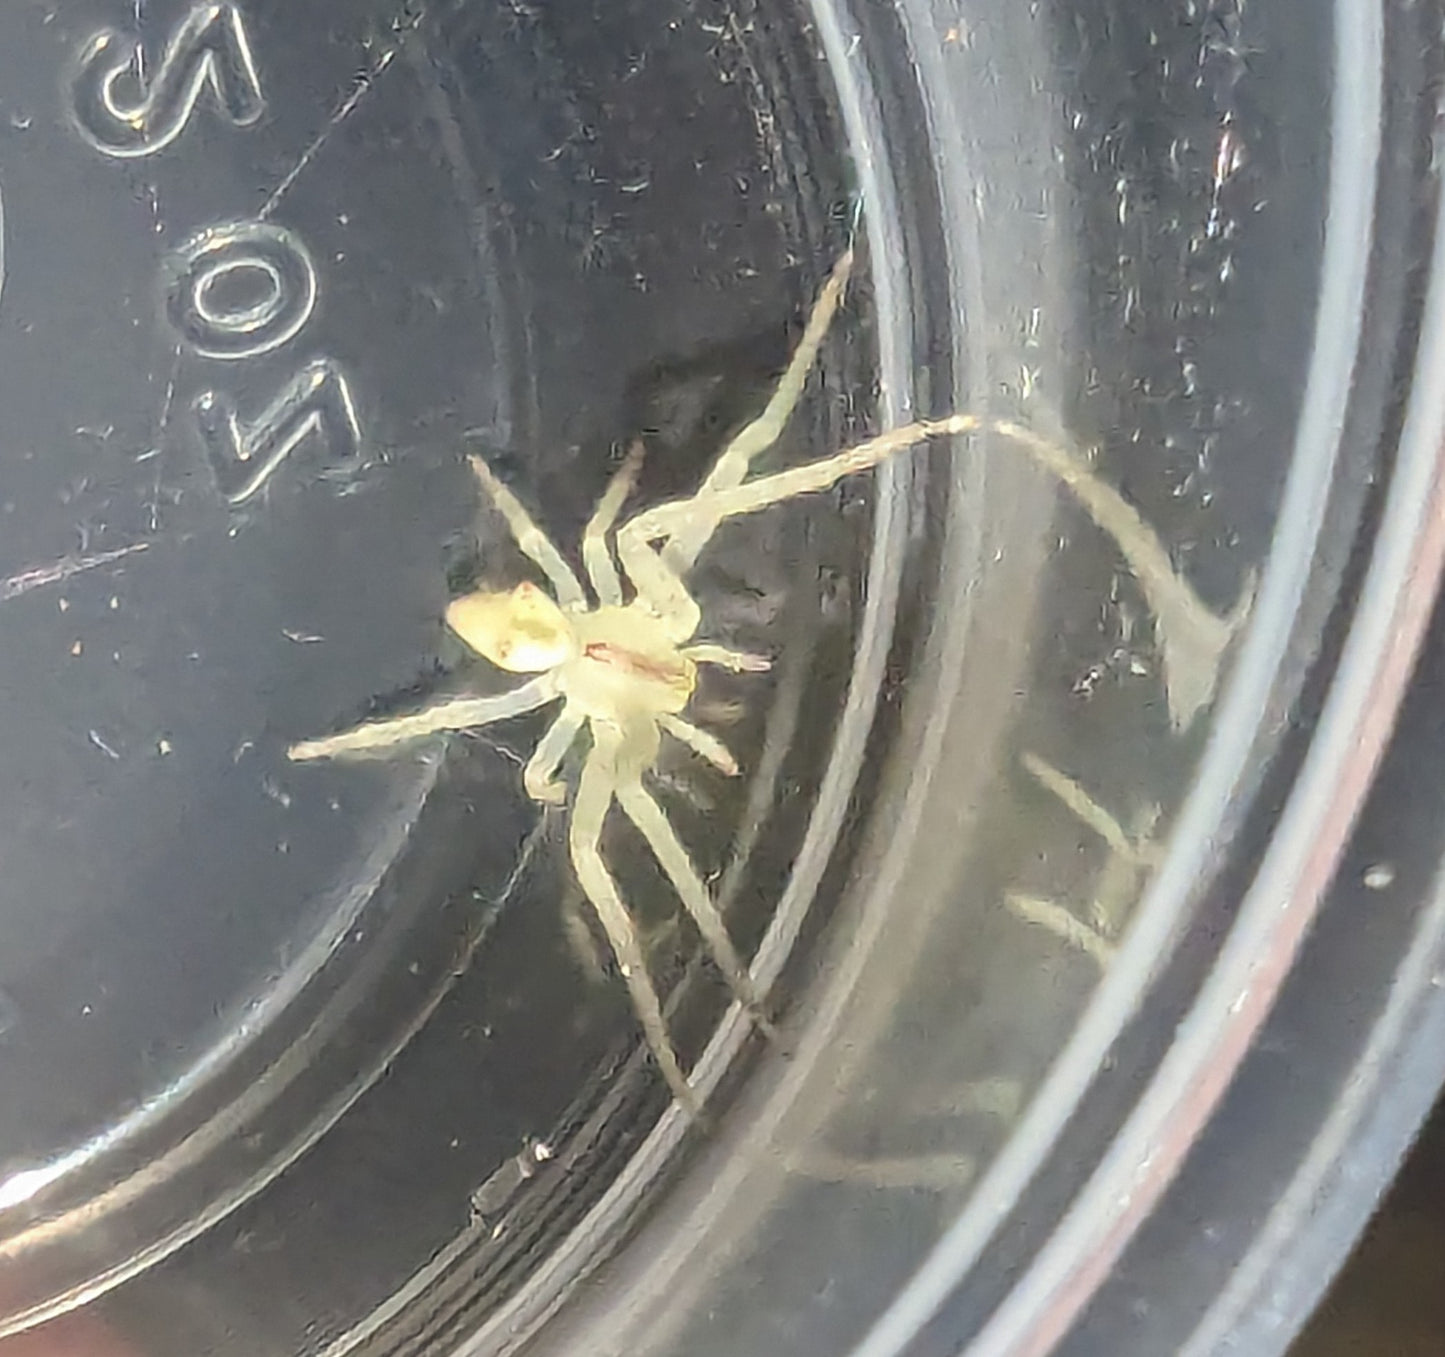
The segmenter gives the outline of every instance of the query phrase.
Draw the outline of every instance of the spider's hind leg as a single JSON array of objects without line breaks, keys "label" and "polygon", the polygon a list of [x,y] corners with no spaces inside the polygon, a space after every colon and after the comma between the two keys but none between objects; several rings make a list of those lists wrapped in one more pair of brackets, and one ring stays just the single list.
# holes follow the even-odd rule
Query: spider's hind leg
[{"label": "spider's hind leg", "polygon": [[776,1039],[777,1033],[762,1011],[762,1005],[747,968],[736,951],[722,917],[691,859],[660,806],[639,781],[627,781],[617,787],[616,796],[624,812],[647,841],[702,935],[713,958],[725,976],[735,996],[745,1007],[755,1025],[769,1038]]},{"label": "spider's hind leg", "polygon": [[652,1053],[674,1096],[694,1118],[700,1114],[700,1104],[682,1069],[668,1032],[660,999],[648,973],[643,948],[636,929],[602,857],[600,843],[603,826],[614,796],[616,774],[612,765],[614,753],[602,737],[583,767],[569,827],[571,857],[579,883],[603,926],[628,987],[634,1009]]}]

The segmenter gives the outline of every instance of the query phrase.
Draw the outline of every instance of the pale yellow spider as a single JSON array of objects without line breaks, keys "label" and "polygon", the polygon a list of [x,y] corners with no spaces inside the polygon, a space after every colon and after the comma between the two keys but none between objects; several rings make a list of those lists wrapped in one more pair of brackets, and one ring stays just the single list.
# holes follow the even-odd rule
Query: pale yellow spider
[{"label": "pale yellow spider", "polygon": [[731,440],[695,496],[649,509],[615,530],[616,553],[633,593],[629,600],[608,542],[640,467],[638,444],[611,481],[584,532],[580,551],[596,605],[560,552],[480,458],[470,461],[478,482],[522,550],[551,584],[552,594],[529,582],[503,593],[479,589],[450,603],[445,621],[465,643],[501,670],[536,676],[501,695],[443,700],[409,716],[372,722],[339,734],[297,744],[288,752],[297,761],[379,751],[440,732],[475,729],[560,701],[563,709],[540,741],[522,775],[527,792],[540,803],[566,801],[557,770],[585,728],[591,737],[571,808],[569,848],[577,879],[608,935],[651,1050],[675,1097],[692,1112],[698,1104],[673,1048],[636,929],[599,850],[604,823],[614,800],[648,843],[734,993],[765,1029],[751,977],[698,870],[644,781],[656,760],[663,736],[671,736],[728,776],[739,767],[721,740],[686,719],[701,664],[747,673],[767,669],[768,659],[694,641],[702,615],[683,578],[723,520],[827,488],[923,441],[989,428],[1016,440],[1078,495],[1093,517],[1118,539],[1150,594],[1177,587],[1162,551],[1132,509],[1068,454],[1016,424],[962,415],[908,424],[827,459],[746,481],[753,459],[774,444],[792,414],[842,299],[852,265],[851,250],[840,259],[814,305],[802,339],[764,412]]},{"label": "pale yellow spider", "polygon": [[851,250],[840,259],[814,306],[803,338],[765,411],[734,438],[695,497],[652,509],[616,530],[616,550],[633,595],[629,601],[607,542],[639,471],[641,447],[636,445],[607,488],[583,534],[581,556],[597,605],[554,545],[480,457],[470,460],[481,489],[503,518],[521,550],[547,578],[553,594],[529,582],[503,593],[479,589],[451,602],[445,622],[465,643],[500,669],[536,677],[498,696],[443,700],[409,716],[371,722],[340,734],[296,744],[288,751],[294,761],[370,753],[440,732],[475,729],[561,700],[563,709],[537,746],[522,775],[527,792],[539,802],[561,803],[567,790],[555,775],[585,726],[591,741],[571,808],[569,846],[577,878],[606,930],[653,1054],[676,1098],[692,1111],[697,1102],[673,1048],[637,933],[599,849],[605,819],[614,799],[649,844],[737,997],[763,1027],[757,994],[708,889],[644,780],[667,734],[727,775],[737,775],[739,766],[721,740],[685,719],[701,664],[742,672],[766,670],[769,659],[693,641],[702,616],[682,577],[723,520],[832,485],[923,439],[970,430],[976,421],[960,417],[899,429],[825,461],[743,484],[752,460],[776,441],[794,408],[842,298],[852,265]]}]

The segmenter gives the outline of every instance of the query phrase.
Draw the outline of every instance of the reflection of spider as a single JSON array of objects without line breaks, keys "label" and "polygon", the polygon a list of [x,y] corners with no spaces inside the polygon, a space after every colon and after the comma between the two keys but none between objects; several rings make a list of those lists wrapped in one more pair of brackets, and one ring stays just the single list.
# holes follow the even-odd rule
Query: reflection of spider
[{"label": "reflection of spider", "polygon": [[[683,579],[722,521],[831,486],[925,440],[991,429],[1013,440],[1072,490],[1097,523],[1116,539],[1156,608],[1161,646],[1189,644],[1190,675],[1208,659],[1207,697],[1227,630],[1172,573],[1166,553],[1136,512],[1070,454],[1015,423],[961,415],[901,426],[827,459],[747,481],[753,459],[775,443],[796,405],[841,301],[852,265],[851,250],[839,260],[813,307],[801,342],[764,411],[728,444],[695,496],[649,509],[612,531],[639,471],[641,445],[635,446],[608,486],[582,536],[581,557],[596,599],[595,607],[565,558],[481,459],[471,459],[480,488],[502,516],[519,547],[548,580],[552,594],[529,582],[503,593],[479,590],[452,601],[445,620],[463,641],[501,670],[535,676],[502,695],[442,700],[412,715],[368,723],[348,731],[292,746],[291,759],[310,760],[383,750],[434,733],[478,728],[561,700],[564,706],[525,767],[524,786],[538,802],[564,802],[567,793],[555,774],[585,728],[591,739],[571,808],[569,843],[574,870],[612,945],[652,1052],[677,1099],[691,1110],[697,1103],[671,1043],[635,927],[600,853],[603,826],[614,800],[650,846],[735,994],[761,1025],[758,996],[705,883],[645,781],[666,734],[729,776],[740,770],[720,739],[685,718],[702,664],[748,673],[768,668],[768,659],[695,640],[702,614]],[[611,537],[630,588],[630,600],[608,544]],[[1165,612],[1180,619],[1166,629]]]}]

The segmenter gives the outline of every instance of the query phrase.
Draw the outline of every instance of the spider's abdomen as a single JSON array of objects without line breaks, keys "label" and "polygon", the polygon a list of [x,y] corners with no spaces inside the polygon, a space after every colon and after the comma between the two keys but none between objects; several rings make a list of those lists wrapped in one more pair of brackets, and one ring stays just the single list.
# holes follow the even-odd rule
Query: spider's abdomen
[{"label": "spider's abdomen", "polygon": [[579,653],[559,673],[559,687],[591,717],[621,723],[632,717],[680,713],[691,699],[697,679],[695,664],[681,653],[656,618],[635,607],[601,609],[574,619]]}]

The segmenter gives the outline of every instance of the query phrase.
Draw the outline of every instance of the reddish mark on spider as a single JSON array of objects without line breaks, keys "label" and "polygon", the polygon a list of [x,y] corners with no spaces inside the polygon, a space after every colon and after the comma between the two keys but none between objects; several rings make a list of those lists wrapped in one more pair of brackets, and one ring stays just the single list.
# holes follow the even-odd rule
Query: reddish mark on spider
[{"label": "reddish mark on spider", "polygon": [[676,680],[680,676],[676,667],[605,641],[598,641],[587,644],[583,651],[585,658],[616,668],[626,673],[665,682]]}]

